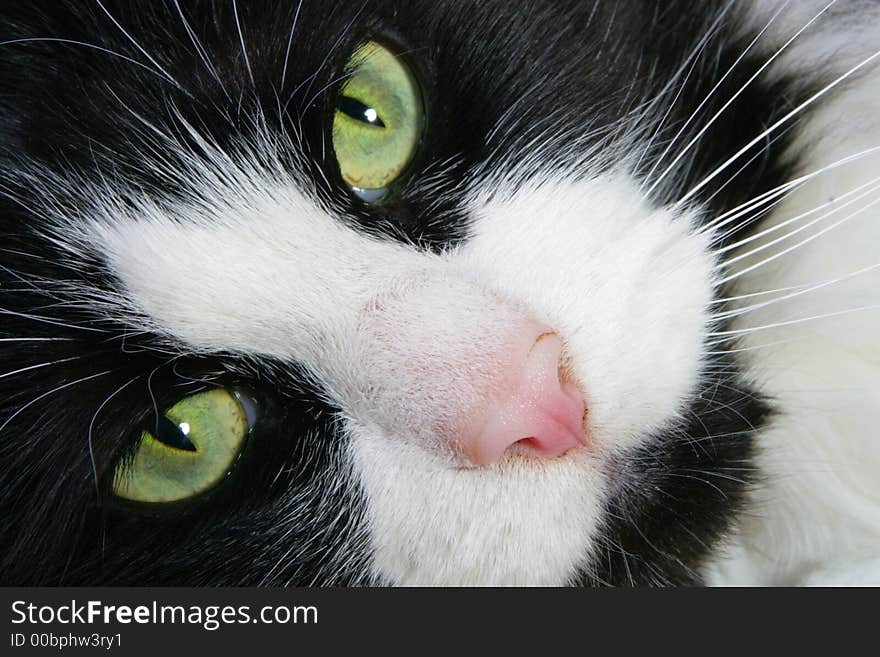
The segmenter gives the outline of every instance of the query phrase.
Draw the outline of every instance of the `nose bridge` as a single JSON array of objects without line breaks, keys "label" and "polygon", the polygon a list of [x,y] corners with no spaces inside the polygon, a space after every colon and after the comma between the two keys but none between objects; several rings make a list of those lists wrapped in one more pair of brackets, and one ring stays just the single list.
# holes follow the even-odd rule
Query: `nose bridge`
[{"label": "nose bridge", "polygon": [[559,455],[582,440],[583,403],[571,387],[563,387],[558,378],[562,347],[559,337],[546,325],[518,304],[456,273],[434,271],[404,282],[371,299],[362,310],[343,359],[346,379],[340,389],[347,414],[360,423],[376,428],[386,440],[413,445],[461,461],[482,465],[498,461],[512,444],[523,441],[523,450],[548,456]]},{"label": "nose bridge", "polygon": [[407,282],[372,299],[360,314],[353,338],[347,367],[355,414],[377,424],[385,434],[396,440],[414,441],[420,445],[446,450],[452,436],[466,429],[461,409],[473,406],[492,389],[503,384],[503,362],[510,347],[505,342],[505,330],[522,314],[511,304],[458,275],[433,273],[426,277]]}]

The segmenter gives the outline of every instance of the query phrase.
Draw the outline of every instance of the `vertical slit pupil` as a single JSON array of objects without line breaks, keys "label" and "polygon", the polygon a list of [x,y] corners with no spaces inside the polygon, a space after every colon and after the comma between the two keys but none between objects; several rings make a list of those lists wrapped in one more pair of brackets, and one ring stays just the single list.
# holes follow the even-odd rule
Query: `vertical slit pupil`
[{"label": "vertical slit pupil", "polygon": [[154,437],[160,442],[174,448],[182,450],[195,452],[197,449],[178,425],[165,416],[159,418],[155,428]]},{"label": "vertical slit pupil", "polygon": [[351,118],[358,121],[374,126],[383,128],[386,126],[379,116],[376,110],[353,98],[346,96],[340,96],[337,105],[337,109]]}]

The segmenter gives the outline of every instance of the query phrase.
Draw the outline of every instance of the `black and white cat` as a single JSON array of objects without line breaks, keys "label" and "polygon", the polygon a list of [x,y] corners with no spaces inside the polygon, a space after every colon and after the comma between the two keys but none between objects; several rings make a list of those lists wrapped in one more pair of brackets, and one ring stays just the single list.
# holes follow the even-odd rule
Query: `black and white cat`
[{"label": "black and white cat", "polygon": [[792,1],[372,0],[361,2],[47,0],[3,4],[0,20],[0,584],[541,584],[775,584],[880,582],[880,135],[880,3]]}]

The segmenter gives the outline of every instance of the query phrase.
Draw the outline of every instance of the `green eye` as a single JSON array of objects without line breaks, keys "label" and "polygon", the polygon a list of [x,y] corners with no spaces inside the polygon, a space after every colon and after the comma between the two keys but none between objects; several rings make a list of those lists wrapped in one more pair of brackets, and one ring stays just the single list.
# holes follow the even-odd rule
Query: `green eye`
[{"label": "green eye", "polygon": [[407,66],[389,50],[371,40],[356,51],[348,64],[349,75],[340,92],[333,121],[333,145],[343,179],[363,200],[372,201],[379,200],[393,181],[398,178],[412,160],[416,152],[423,131],[424,111],[420,90]]},{"label": "green eye", "polygon": [[118,464],[114,473],[113,492],[119,498],[137,502],[164,503],[184,500],[210,489],[223,479],[237,459],[250,428],[248,413],[239,396],[227,390],[217,389],[186,397],[171,408],[161,417],[156,426],[142,432],[141,439],[134,456]]}]

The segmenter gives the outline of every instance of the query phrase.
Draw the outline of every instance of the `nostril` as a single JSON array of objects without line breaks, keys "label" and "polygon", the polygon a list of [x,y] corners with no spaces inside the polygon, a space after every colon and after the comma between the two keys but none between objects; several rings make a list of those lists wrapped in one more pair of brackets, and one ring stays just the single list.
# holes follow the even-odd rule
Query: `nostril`
[{"label": "nostril", "polygon": [[554,458],[586,443],[584,426],[585,404],[580,390],[567,379],[563,355],[563,343],[555,331],[535,330],[533,325],[530,330],[523,338],[529,346],[509,361],[504,378],[505,384],[482,411],[480,430],[461,437],[461,450],[474,464],[483,465],[497,462],[509,451],[547,458]]}]

